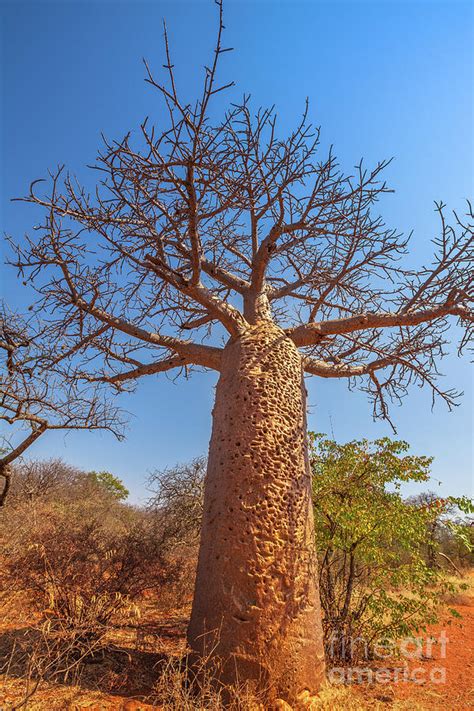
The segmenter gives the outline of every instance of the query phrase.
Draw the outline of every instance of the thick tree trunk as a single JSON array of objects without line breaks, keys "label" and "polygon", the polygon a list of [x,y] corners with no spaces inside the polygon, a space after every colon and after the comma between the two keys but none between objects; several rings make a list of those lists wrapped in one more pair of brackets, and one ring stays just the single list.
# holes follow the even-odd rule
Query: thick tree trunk
[{"label": "thick tree trunk", "polygon": [[218,657],[224,664],[219,678],[226,683],[248,683],[265,694],[269,707],[278,698],[292,703],[306,691],[316,694],[324,676],[324,658],[314,539],[310,473],[307,449],[305,399],[301,357],[293,343],[271,322],[263,321],[248,329],[238,340],[231,340],[224,350],[221,373],[217,388],[205,492],[203,524],[195,594],[188,638],[191,647],[197,655]]}]

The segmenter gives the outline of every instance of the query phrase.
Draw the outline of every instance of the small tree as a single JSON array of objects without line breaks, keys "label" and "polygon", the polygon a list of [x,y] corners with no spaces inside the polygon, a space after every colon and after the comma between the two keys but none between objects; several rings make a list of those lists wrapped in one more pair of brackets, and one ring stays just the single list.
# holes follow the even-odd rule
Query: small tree
[{"label": "small tree", "polygon": [[410,499],[411,504],[415,507],[432,513],[426,523],[427,531],[426,542],[425,546],[427,563],[430,568],[435,568],[437,565],[437,556],[441,531],[443,526],[442,517],[449,513],[453,513],[455,508],[454,504],[450,504],[445,500],[441,498],[431,491],[426,491]]},{"label": "small tree", "polygon": [[441,591],[448,584],[426,557],[426,546],[431,545],[435,556],[438,545],[431,537],[432,524],[437,521],[439,507],[416,505],[410,500],[404,500],[400,492],[402,483],[428,481],[431,458],[409,455],[407,443],[385,438],[374,442],[358,441],[341,444],[313,434],[311,451],[316,537],[320,560],[319,576],[327,655],[332,663],[353,661],[361,656],[370,657],[375,642],[388,637],[393,640],[412,633],[435,619]]},{"label": "small tree", "polygon": [[150,488],[153,494],[148,503],[149,510],[160,517],[161,523],[174,545],[188,544],[198,541],[202,521],[204,497],[204,482],[207,463],[205,457],[199,457],[187,464],[183,464],[152,473],[149,479]]},{"label": "small tree", "polygon": [[427,524],[426,556],[428,565],[432,568],[440,567],[442,561],[448,564],[452,570],[461,575],[462,573],[450,556],[449,552],[454,552],[457,558],[469,561],[474,549],[473,543],[472,516],[474,512],[474,505],[472,500],[465,496],[459,497],[450,496],[446,498],[439,497],[432,490],[410,498],[412,505],[430,513]]},{"label": "small tree", "polygon": [[222,43],[222,0],[217,0],[220,18],[213,60],[206,68],[201,96],[194,104],[180,98],[165,34],[167,80],[160,82],[147,67],[147,80],[165,101],[158,131],[145,119],[136,135],[106,142],[97,162],[102,180],[91,194],[61,168],[51,174],[51,189],[40,194],[34,182],[26,199],[44,215],[35,235],[17,246],[16,266],[39,295],[37,306],[50,315],[50,338],[60,352],[75,353],[69,379],[103,380],[120,389],[146,375],[204,367],[219,372],[213,419],[196,590],[188,639],[197,656],[212,650],[223,659],[222,678],[228,683],[239,679],[266,689],[269,704],[278,696],[292,703],[305,690],[316,692],[324,676],[324,655],[317,581],[307,437],[305,375],[345,379],[367,391],[374,403],[374,415],[388,418],[388,399],[400,400],[411,383],[425,384],[451,405],[455,393],[436,384],[437,362],[445,349],[448,318],[463,326],[460,347],[466,344],[472,331],[473,234],[471,205],[465,218],[455,213],[451,221],[442,203],[437,204],[441,228],[432,262],[420,269],[409,269],[403,260],[408,241],[374,212],[374,204],[389,190],[381,175],[387,160],[370,169],[360,163],[353,174],[343,174],[331,150],[327,156],[319,155],[319,130],[310,125],[307,107],[292,134],[280,137],[273,109],[253,112],[248,98],[231,106],[221,119],[211,120],[210,108],[213,98],[228,86],[217,82],[217,65],[226,50]]},{"label": "small tree", "polygon": [[128,497],[130,492],[119,478],[107,471],[96,472],[95,470],[88,473],[90,481],[106,491],[114,498],[120,501],[126,500]]},{"label": "small tree", "polygon": [[205,457],[198,457],[189,462],[153,472],[149,479],[149,487],[152,493],[146,508],[154,518],[166,541],[171,558],[179,558],[180,576],[170,591],[173,601],[173,607],[188,603],[192,595],[195,580],[199,541],[203,512],[205,475],[207,463]]},{"label": "small tree", "polygon": [[63,460],[51,458],[46,460],[30,459],[17,462],[11,466],[14,470],[9,495],[12,506],[35,501],[39,499],[59,499],[75,490],[77,482],[79,476],[83,475],[78,469],[66,464]]}]

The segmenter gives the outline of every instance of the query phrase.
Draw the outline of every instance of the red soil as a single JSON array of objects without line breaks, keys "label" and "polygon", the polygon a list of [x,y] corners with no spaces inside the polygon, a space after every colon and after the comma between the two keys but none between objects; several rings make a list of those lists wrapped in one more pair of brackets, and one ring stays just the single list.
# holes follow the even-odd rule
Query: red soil
[{"label": "red soil", "polygon": [[[474,598],[465,596],[446,604],[446,611],[439,623],[419,635],[422,640],[422,655],[411,659],[403,658],[386,660],[383,664],[390,678],[384,682],[380,679],[351,685],[351,696],[356,705],[349,708],[378,710],[387,709],[410,711],[467,711],[474,708],[474,666],[473,651],[474,629]],[[138,657],[129,659],[128,675],[112,666],[107,673],[107,664],[97,666],[78,688],[65,685],[46,685],[38,690],[27,705],[31,711],[61,709],[97,711],[142,711],[159,708],[145,702],[156,675],[155,666],[157,654],[147,652],[159,639],[160,653],[176,655],[184,648],[184,633],[186,622],[185,617],[163,620],[151,619],[151,609],[146,611],[141,623],[145,641],[140,647],[145,651],[135,653]],[[20,675],[11,674],[0,678],[0,709],[8,709],[23,697],[24,685]],[[132,654],[137,641],[124,628],[121,639],[117,638],[116,643]],[[20,625],[4,618],[0,622],[0,631],[4,637]],[[405,667],[409,670],[404,675],[398,671],[398,681],[394,682],[394,670]],[[449,614],[448,607],[453,607],[462,617],[456,618]],[[342,711],[345,705],[332,705],[331,711]],[[416,645],[412,644],[406,648],[414,653]],[[102,680],[109,674],[110,686]],[[428,643],[429,638],[434,638],[438,642]]]},{"label": "red soil", "polygon": [[[419,632],[420,643],[407,645],[404,650],[413,652],[413,657],[387,661],[386,666],[390,671],[389,680],[384,683],[378,682],[371,684],[361,684],[353,688],[358,697],[366,702],[371,699],[385,702],[388,708],[397,702],[405,708],[451,711],[466,711],[474,708],[474,598],[465,596],[449,606],[462,617],[453,617],[448,610],[443,614],[438,624],[430,626],[427,632]],[[399,681],[394,682],[394,667],[403,667],[404,663],[407,667],[407,682],[399,671]],[[407,706],[402,702],[410,702]]]}]

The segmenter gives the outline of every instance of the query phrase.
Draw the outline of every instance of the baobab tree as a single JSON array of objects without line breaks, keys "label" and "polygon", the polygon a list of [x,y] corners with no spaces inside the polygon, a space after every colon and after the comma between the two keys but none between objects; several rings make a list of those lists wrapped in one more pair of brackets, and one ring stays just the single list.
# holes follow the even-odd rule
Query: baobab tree
[{"label": "baobab tree", "polygon": [[68,362],[66,353],[58,354],[54,352],[54,343],[42,338],[42,326],[35,318],[27,321],[0,304],[0,421],[5,445],[0,450],[0,507],[4,505],[10,488],[13,463],[18,459],[48,430],[91,430],[102,429],[112,431],[119,439],[122,434],[122,418],[119,410],[106,401],[99,384],[82,383],[76,378],[70,379],[64,369]]},{"label": "baobab tree", "polygon": [[249,98],[231,106],[221,119],[212,120],[209,108],[214,97],[230,86],[217,83],[217,65],[226,49],[222,43],[222,5],[219,1],[220,21],[213,61],[206,69],[201,97],[191,105],[179,97],[165,31],[165,81],[157,80],[146,64],[147,80],[164,99],[159,131],[146,119],[135,134],[104,143],[96,164],[100,179],[92,194],[61,167],[50,174],[49,188],[41,192],[34,182],[25,200],[38,207],[43,217],[35,235],[17,245],[14,263],[39,294],[37,307],[49,314],[49,337],[59,351],[73,352],[70,378],[108,383],[122,391],[142,377],[172,371],[187,373],[203,367],[219,373],[214,406],[197,577],[188,641],[195,654],[218,656],[222,681],[245,681],[264,691],[270,706],[278,697],[291,703],[317,691],[325,673],[317,582],[307,441],[305,375],[343,379],[366,390],[373,402],[375,416],[388,417],[388,402],[402,397],[411,383],[425,384],[451,406],[455,394],[437,384],[437,362],[443,354],[448,319],[462,325],[461,349],[472,334],[473,214],[449,217],[443,204],[437,204],[442,233],[435,239],[434,263],[420,269],[409,269],[406,256],[408,240],[385,224],[375,210],[376,201],[389,190],[382,177],[386,160],[369,169],[360,164],[352,175],[343,174],[332,152],[320,157],[319,131],[310,124],[307,107],[292,134],[281,138],[273,109],[252,111]]}]

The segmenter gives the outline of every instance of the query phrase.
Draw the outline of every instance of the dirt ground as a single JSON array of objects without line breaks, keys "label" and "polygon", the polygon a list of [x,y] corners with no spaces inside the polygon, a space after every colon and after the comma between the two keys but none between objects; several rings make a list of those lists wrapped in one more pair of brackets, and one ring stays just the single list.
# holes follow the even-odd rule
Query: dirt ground
[{"label": "dirt ground", "polygon": [[[406,645],[405,650],[414,657],[405,661],[408,671],[403,674],[399,672],[398,682],[394,683],[394,672],[387,674],[387,681],[378,681],[372,684],[362,683],[351,687],[362,703],[378,700],[383,701],[388,709],[404,702],[410,702],[412,708],[449,711],[463,711],[474,708],[474,597],[459,596],[458,604],[449,605],[462,616],[455,619],[447,610],[438,623],[419,635],[419,643]],[[403,667],[405,659],[399,660],[388,660],[386,669]]]},{"label": "dirt ground", "polygon": [[[406,643],[399,657],[387,659],[374,667],[353,671],[351,683],[340,683],[340,672],[333,673],[333,683],[327,687],[315,710],[320,709],[348,711],[357,709],[420,710],[466,711],[474,708],[474,662],[473,658],[474,622],[474,597],[461,595],[446,604],[460,614],[459,618],[452,617],[447,610],[438,623],[421,634],[418,642]],[[142,616],[135,626],[117,626],[113,631],[108,650],[101,662],[88,665],[79,684],[42,684],[21,708],[46,711],[58,709],[100,711],[135,711],[162,708],[152,702],[154,685],[160,668],[168,659],[181,656],[185,646],[184,638],[187,621],[187,609],[159,614],[151,600],[144,605]],[[29,637],[31,622],[25,610],[21,613],[17,605],[12,608],[11,601],[0,619],[0,658],[5,664],[14,645],[21,647]],[[25,698],[25,667],[12,662],[0,679],[0,711],[16,709]]]}]

